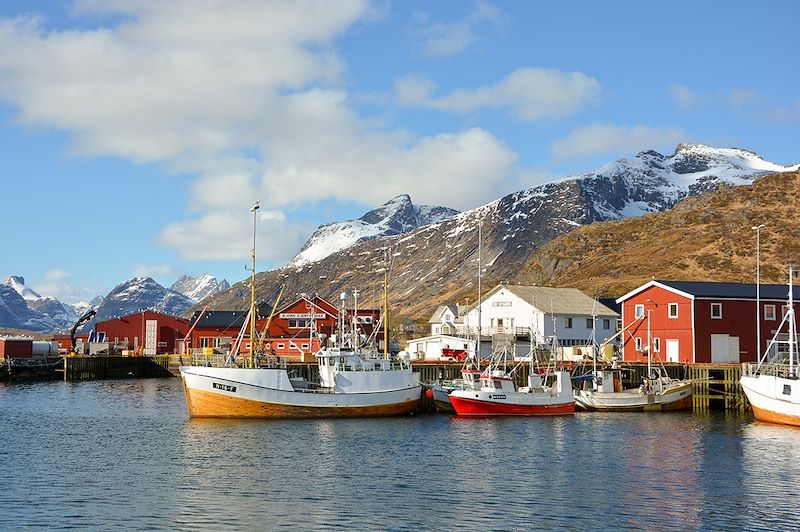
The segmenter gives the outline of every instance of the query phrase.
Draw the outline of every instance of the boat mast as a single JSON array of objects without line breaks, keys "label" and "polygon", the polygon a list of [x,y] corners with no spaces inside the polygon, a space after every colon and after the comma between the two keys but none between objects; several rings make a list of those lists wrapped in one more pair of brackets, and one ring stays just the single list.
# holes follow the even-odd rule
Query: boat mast
[{"label": "boat mast", "polygon": [[478,224],[478,299],[478,319],[477,330],[476,353],[476,359],[477,367],[480,368],[480,356],[482,339],[481,334],[482,304],[481,294],[482,290],[481,280],[482,274],[482,219],[479,219]]},{"label": "boat mast", "polygon": [[793,302],[793,266],[789,266],[789,285],[788,304],[789,304],[787,312],[789,331],[789,373],[791,376],[794,372],[794,365],[795,349],[796,335]]},{"label": "boat mast", "polygon": [[256,213],[260,206],[260,201],[256,201],[252,208],[250,209],[253,214],[253,237],[252,258],[251,277],[251,287],[250,324],[250,350],[249,367],[254,368],[254,356],[256,337],[255,331],[256,327],[255,294],[256,251]]},{"label": "boat mast", "polygon": [[357,288],[353,290],[354,304],[353,318],[352,319],[351,325],[353,333],[354,343],[353,348],[358,350],[359,346],[360,340],[358,333],[358,301],[359,291]]},{"label": "boat mast", "polygon": [[384,359],[389,359],[388,350],[388,281],[388,256],[387,258],[387,263],[384,269],[383,310],[384,345]]},{"label": "boat mast", "polygon": [[650,321],[652,309],[647,309],[647,352],[648,364],[647,373],[648,379],[651,375],[651,360],[652,356],[651,349],[651,326]]}]

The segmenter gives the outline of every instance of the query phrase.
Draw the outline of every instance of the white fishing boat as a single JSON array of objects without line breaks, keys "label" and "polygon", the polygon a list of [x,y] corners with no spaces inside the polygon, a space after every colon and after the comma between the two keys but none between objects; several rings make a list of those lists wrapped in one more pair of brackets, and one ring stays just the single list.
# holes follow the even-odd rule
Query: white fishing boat
[{"label": "white fishing boat", "polygon": [[321,349],[316,355],[321,380],[318,384],[290,378],[285,368],[253,368],[188,366],[180,368],[190,417],[269,418],[350,417],[405,415],[412,412],[419,402],[421,390],[418,373],[413,373],[409,361],[376,358],[357,350],[345,348]]},{"label": "white fishing boat", "polygon": [[[650,353],[650,331],[648,318],[648,368],[642,384],[638,388],[622,389],[622,369],[617,366],[615,361],[610,367],[597,368],[597,356],[593,356],[592,372],[585,378],[575,378],[578,385],[574,392],[576,404],[579,409],[590,411],[666,411],[691,409],[693,388],[691,381],[671,379],[663,366],[656,368],[652,365]],[[607,340],[598,348],[599,353],[605,345],[641,320],[637,319]]]},{"label": "white fishing boat", "polygon": [[740,383],[752,407],[755,418],[761,421],[798,426],[800,426],[800,372],[798,368],[798,355],[797,332],[794,308],[793,285],[792,281],[793,269],[789,267],[788,304],[782,321],[768,345],[766,351],[757,363],[744,363]]},{"label": "white fishing boat", "polygon": [[[253,356],[257,346],[255,298],[255,212],[259,207],[257,202],[251,210],[254,214],[254,244],[252,253],[251,308],[230,354],[220,366],[197,361],[180,369],[190,417],[255,418],[296,418],[385,416],[410,414],[420,401],[421,389],[418,372],[413,374],[409,356],[391,360],[387,351],[388,339],[385,334],[383,355],[363,349],[355,323],[357,313],[353,311],[353,324],[347,323],[343,296],[337,337],[338,345],[330,348],[323,347],[314,355],[319,369],[319,383],[313,383],[290,377],[285,367],[258,367],[258,357]],[[251,348],[249,357],[237,357],[249,322]],[[311,320],[309,345],[313,345],[316,332],[313,309],[309,309]],[[384,273],[384,312],[380,320],[385,322],[387,302],[387,277]]]},{"label": "white fishing boat", "polygon": [[435,408],[438,412],[451,413],[455,412],[451,402],[449,396],[453,391],[466,389],[473,390],[480,388],[480,377],[482,370],[475,368],[470,364],[466,364],[461,370],[462,378],[449,381],[445,381],[428,386],[428,397],[434,401]]}]

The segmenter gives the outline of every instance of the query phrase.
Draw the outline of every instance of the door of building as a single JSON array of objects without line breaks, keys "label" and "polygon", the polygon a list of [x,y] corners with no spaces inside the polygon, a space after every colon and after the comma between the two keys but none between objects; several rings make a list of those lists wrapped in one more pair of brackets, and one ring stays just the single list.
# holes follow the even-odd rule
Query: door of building
[{"label": "door of building", "polygon": [[666,339],[666,352],[667,362],[680,362],[679,357],[679,340],[675,339]]},{"label": "door of building", "polygon": [[156,355],[158,320],[146,320],[145,334],[144,353],[146,355]]},{"label": "door of building", "polygon": [[726,334],[711,334],[711,363],[740,363],[739,348],[739,337],[730,336]]}]

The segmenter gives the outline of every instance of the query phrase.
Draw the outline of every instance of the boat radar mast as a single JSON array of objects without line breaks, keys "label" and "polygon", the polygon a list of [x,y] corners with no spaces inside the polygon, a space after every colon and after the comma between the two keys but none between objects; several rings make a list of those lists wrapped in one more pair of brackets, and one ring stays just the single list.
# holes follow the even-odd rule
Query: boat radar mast
[{"label": "boat radar mast", "polygon": [[252,259],[252,265],[250,269],[251,273],[251,293],[250,316],[250,346],[249,367],[254,368],[254,357],[256,334],[255,330],[256,326],[255,293],[256,250],[256,215],[257,211],[260,207],[260,201],[256,201],[254,205],[250,209],[253,214],[253,236]]}]

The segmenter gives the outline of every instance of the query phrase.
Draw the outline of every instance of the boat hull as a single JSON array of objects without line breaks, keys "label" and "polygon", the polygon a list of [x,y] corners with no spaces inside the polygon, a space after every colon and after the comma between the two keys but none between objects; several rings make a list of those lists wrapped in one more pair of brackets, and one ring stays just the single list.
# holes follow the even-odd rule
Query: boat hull
[{"label": "boat hull", "polygon": [[685,383],[669,389],[662,394],[646,394],[633,389],[619,392],[600,392],[580,390],[575,392],[576,407],[584,411],[631,412],[660,411],[669,411],[690,410],[692,406],[692,383]]},{"label": "boat hull", "polygon": [[[355,393],[334,393],[327,391],[305,391],[268,387],[255,382],[235,379],[236,373],[228,371],[222,378],[205,369],[205,374],[192,373],[191,368],[181,368],[182,379],[190,417],[202,418],[310,418],[395,416],[407,415],[414,411],[420,400],[421,388],[418,384],[395,390],[370,391]],[[240,370],[244,372],[280,372],[284,370]],[[245,378],[249,377],[248,373],[243,373]],[[278,381],[283,376],[278,373]]]},{"label": "boat hull", "polygon": [[540,402],[534,403],[504,402],[454,396],[450,394],[450,401],[457,415],[478,416],[536,416],[559,415],[568,415],[575,412],[575,401],[563,402]]},{"label": "boat hull", "polygon": [[[741,378],[741,385],[752,407],[755,418],[759,421],[796,426],[800,426],[800,381],[767,375],[750,376],[746,375]],[[789,394],[783,393],[789,389]]]},{"label": "boat hull", "polygon": [[448,395],[453,391],[453,388],[448,388],[438,385],[433,385],[431,388],[434,404],[437,412],[454,413],[455,411]]}]

